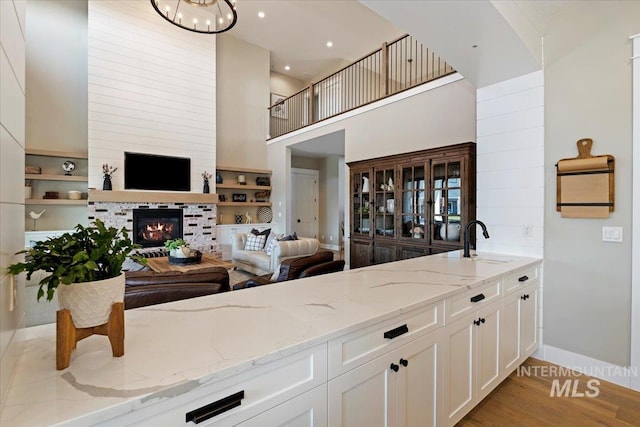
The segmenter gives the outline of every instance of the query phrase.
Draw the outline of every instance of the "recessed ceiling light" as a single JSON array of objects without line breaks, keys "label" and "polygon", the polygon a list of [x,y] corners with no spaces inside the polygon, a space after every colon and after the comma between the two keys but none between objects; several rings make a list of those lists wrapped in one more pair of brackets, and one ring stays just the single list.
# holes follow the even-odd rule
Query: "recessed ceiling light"
[{"label": "recessed ceiling light", "polygon": [[265,17],[265,13],[263,11],[259,11],[258,13],[258,17],[260,18],[264,18]]},{"label": "recessed ceiling light", "polygon": [[332,41],[328,41],[326,44],[326,46],[330,48],[331,47],[333,46],[333,42]]},{"label": "recessed ceiling light", "polygon": [[292,68],[288,65],[287,65],[283,68],[288,71]]}]

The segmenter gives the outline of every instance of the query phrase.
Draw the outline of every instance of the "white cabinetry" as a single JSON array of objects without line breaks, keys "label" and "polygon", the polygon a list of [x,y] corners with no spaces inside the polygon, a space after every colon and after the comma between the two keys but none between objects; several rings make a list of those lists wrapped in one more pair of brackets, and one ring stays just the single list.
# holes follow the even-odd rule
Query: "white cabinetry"
[{"label": "white cabinetry", "polygon": [[506,296],[504,300],[503,314],[500,340],[501,366],[506,376],[532,354],[538,346],[538,314],[537,310],[539,281],[535,280]]},{"label": "white cabinetry", "polygon": [[[445,368],[444,372],[445,394],[445,415],[447,420],[446,425],[453,425],[458,421],[496,386],[502,378],[500,367],[500,330],[502,310],[502,301],[499,299],[493,302],[487,303],[483,292],[476,290],[465,293],[461,298],[469,301],[474,310],[445,327]],[[498,281],[488,285],[488,289],[494,289],[499,286]]]},{"label": "white cabinetry", "polygon": [[328,404],[329,426],[355,427],[394,426],[430,426],[438,424],[440,395],[438,391],[440,374],[442,363],[440,354],[441,350],[440,331],[436,331],[412,341],[330,381],[328,389],[329,395]]},{"label": "white cabinetry", "polygon": [[238,425],[242,427],[327,427],[327,385],[323,384],[305,393],[271,409]]}]

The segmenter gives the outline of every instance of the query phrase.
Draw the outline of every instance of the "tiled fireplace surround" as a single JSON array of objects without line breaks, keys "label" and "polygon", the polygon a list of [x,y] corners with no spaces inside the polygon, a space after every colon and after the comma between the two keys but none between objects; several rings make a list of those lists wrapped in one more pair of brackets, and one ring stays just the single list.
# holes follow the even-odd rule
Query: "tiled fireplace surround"
[{"label": "tiled fireplace surround", "polygon": [[214,252],[218,250],[218,245],[216,239],[216,204],[186,203],[157,203],[135,202],[95,202],[89,201],[88,206],[89,223],[95,219],[100,219],[108,226],[112,226],[119,229],[123,227],[131,234],[133,223],[133,209],[183,209],[183,229],[184,239],[192,248],[205,252]]}]

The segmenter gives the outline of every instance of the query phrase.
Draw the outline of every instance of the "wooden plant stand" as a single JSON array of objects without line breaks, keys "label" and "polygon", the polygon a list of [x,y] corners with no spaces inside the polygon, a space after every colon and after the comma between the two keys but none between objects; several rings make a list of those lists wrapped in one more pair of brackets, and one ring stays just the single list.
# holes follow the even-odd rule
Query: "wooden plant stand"
[{"label": "wooden plant stand", "polygon": [[112,309],[107,323],[93,327],[85,328],[76,328],[73,323],[69,310],[65,309],[58,310],[56,316],[57,327],[56,342],[56,370],[62,370],[69,366],[72,351],[76,348],[77,342],[92,335],[104,335],[108,337],[111,344],[113,357],[120,357],[124,355],[124,302],[117,302],[112,305]]}]

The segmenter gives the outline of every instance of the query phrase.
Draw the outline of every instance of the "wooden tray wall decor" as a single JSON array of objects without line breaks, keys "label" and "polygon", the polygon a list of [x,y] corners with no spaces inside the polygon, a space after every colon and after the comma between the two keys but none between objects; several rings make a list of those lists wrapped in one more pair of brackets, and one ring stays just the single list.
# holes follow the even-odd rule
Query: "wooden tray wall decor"
[{"label": "wooden tray wall decor", "polygon": [[563,218],[608,218],[610,212],[614,211],[614,186],[615,158],[610,155],[591,156],[592,139],[585,138],[577,141],[578,157],[559,160],[557,164],[557,201],[556,210],[560,212]]}]

